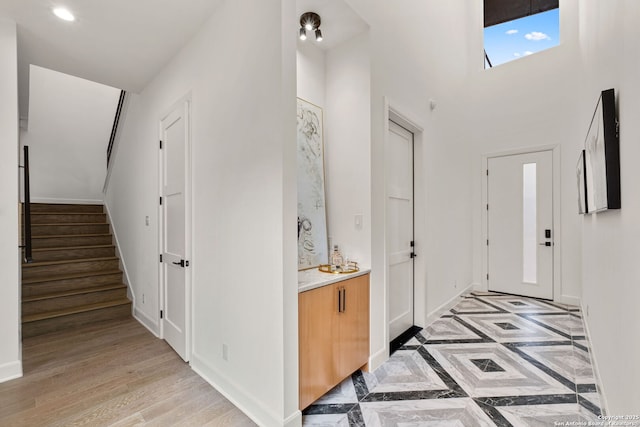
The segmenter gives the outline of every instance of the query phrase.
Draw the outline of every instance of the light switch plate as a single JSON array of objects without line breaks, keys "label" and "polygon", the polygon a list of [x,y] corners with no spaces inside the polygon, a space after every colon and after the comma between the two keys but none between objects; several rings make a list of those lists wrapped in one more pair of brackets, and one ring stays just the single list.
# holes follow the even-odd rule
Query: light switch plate
[{"label": "light switch plate", "polygon": [[356,230],[362,230],[363,224],[363,215],[361,214],[356,214],[354,217],[354,225]]}]

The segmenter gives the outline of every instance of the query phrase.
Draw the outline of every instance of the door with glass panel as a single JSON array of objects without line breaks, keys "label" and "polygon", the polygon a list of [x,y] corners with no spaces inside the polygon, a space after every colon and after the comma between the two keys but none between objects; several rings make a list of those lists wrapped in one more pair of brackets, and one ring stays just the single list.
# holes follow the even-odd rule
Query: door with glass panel
[{"label": "door with glass panel", "polygon": [[492,157],[488,159],[487,190],[488,270],[488,290],[547,299],[553,299],[553,256],[554,246],[553,217],[553,165],[552,151],[541,151],[530,153]]}]

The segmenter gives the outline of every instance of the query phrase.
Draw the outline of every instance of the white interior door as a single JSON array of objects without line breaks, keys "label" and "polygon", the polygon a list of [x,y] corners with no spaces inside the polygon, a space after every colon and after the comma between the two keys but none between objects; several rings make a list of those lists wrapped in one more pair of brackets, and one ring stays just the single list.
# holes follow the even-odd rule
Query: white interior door
[{"label": "white interior door", "polygon": [[189,358],[188,345],[188,316],[189,312],[187,258],[188,217],[187,212],[187,178],[189,171],[188,141],[189,137],[188,103],[186,101],[169,114],[161,123],[162,192],[162,276],[163,304],[162,329],[163,337],[186,362]]},{"label": "white interior door", "polygon": [[389,281],[389,341],[395,339],[414,324],[414,263],[413,242],[414,238],[413,199],[413,156],[414,136],[410,131],[389,120],[388,146],[386,153],[387,229],[386,243],[387,251],[387,266]]},{"label": "white interior door", "polygon": [[552,151],[537,152],[488,158],[488,211],[488,290],[553,300],[553,184]]}]

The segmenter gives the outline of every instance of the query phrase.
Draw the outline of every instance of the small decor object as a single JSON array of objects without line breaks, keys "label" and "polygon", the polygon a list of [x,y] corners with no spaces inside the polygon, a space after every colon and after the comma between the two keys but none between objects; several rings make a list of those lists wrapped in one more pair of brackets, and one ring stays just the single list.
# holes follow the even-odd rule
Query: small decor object
[{"label": "small decor object", "polygon": [[297,104],[297,174],[298,208],[298,270],[314,268],[321,264],[329,263],[325,200],[323,141],[323,117],[321,108],[299,98]]},{"label": "small decor object", "polygon": [[338,274],[347,274],[357,272],[359,271],[359,266],[358,268],[357,262],[351,261],[349,263],[340,266],[336,266],[331,264],[323,264],[318,267],[319,271],[327,273]]},{"label": "small decor object", "polygon": [[585,141],[586,203],[585,213],[599,212],[609,209],[617,209],[621,208],[620,191],[620,169],[618,129],[616,113],[614,89],[609,89],[601,92]]},{"label": "small decor object", "polygon": [[576,166],[576,173],[578,193],[578,206],[579,214],[584,214],[588,213],[587,198],[586,191],[587,193],[586,182],[586,165],[585,150],[581,150],[578,162]]},{"label": "small decor object", "polygon": [[332,254],[331,257],[331,264],[335,266],[341,266],[344,264],[344,260],[342,255],[338,247],[338,245],[334,245],[334,249]]}]

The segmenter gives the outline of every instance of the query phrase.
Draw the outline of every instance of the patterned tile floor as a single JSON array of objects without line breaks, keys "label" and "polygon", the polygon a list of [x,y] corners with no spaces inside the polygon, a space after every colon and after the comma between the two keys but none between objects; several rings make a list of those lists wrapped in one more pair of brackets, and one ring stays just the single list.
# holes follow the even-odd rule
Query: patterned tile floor
[{"label": "patterned tile floor", "polygon": [[464,296],[456,306],[410,340],[373,373],[357,372],[317,401],[303,412],[303,426],[515,426],[552,426],[562,422],[585,423],[596,422],[601,410],[580,311],[576,307],[528,298],[485,292],[473,292]]}]

